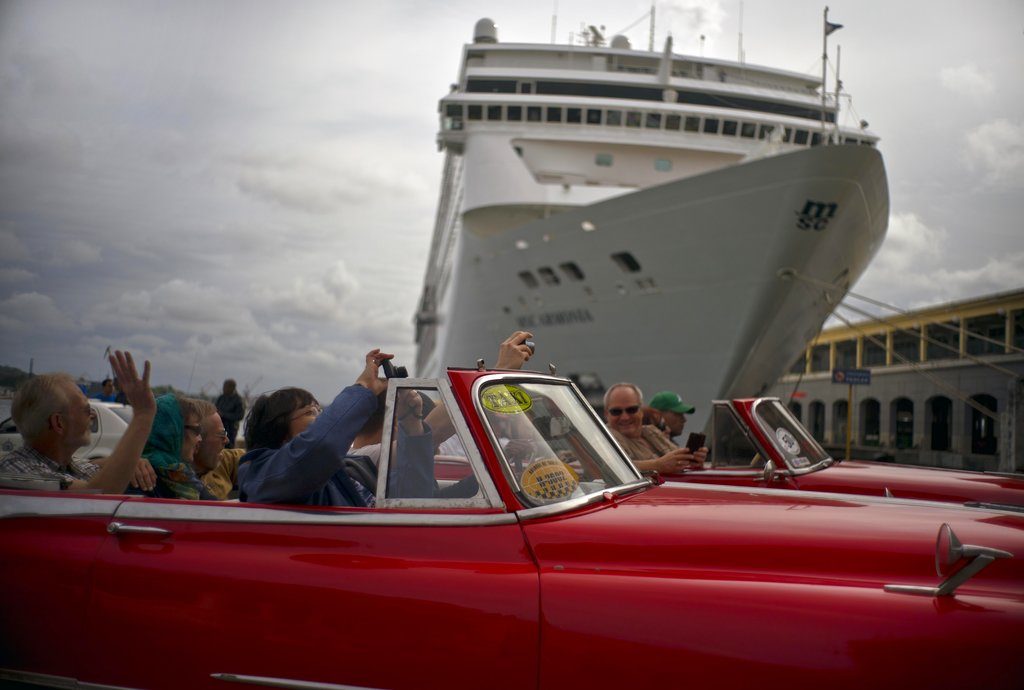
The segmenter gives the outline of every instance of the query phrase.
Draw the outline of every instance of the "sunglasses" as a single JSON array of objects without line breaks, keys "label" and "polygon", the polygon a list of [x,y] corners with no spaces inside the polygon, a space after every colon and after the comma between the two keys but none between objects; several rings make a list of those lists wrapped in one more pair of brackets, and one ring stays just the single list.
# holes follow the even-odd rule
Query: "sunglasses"
[{"label": "sunglasses", "polygon": [[607,410],[610,415],[614,417],[618,417],[624,412],[629,415],[634,415],[639,411],[640,407],[636,405],[623,408],[610,408]]}]

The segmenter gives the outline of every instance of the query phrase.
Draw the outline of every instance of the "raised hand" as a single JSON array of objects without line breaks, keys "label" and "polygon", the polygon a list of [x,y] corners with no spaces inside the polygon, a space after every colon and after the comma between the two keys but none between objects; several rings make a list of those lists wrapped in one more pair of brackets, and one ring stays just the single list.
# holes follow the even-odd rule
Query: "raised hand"
[{"label": "raised hand", "polygon": [[378,347],[365,354],[365,368],[355,382],[356,384],[364,386],[376,395],[387,389],[387,380],[379,377],[379,369],[382,362],[389,359],[393,358],[394,354],[382,353]]},{"label": "raised hand", "polygon": [[533,354],[532,349],[523,343],[533,337],[532,333],[524,331],[516,331],[500,344],[496,369],[521,369],[524,363],[530,359]]},{"label": "raised hand", "polygon": [[128,402],[134,409],[134,414],[145,413],[155,413],[156,407],[155,400],[150,385],[151,366],[147,359],[144,363],[144,370],[140,378],[132,356],[130,352],[117,350],[109,356],[109,360],[113,374],[117,379]]}]

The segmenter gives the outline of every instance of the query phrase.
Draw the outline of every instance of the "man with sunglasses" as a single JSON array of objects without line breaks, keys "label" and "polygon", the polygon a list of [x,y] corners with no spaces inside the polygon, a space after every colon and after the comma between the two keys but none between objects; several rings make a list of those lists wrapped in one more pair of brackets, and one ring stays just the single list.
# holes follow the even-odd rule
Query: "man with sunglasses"
[{"label": "man with sunglasses", "polygon": [[616,440],[640,472],[655,471],[664,474],[675,474],[687,468],[702,468],[708,449],[702,448],[693,454],[684,448],[679,448],[654,426],[643,424],[642,391],[633,383],[616,383],[605,392],[604,403],[606,422]]}]

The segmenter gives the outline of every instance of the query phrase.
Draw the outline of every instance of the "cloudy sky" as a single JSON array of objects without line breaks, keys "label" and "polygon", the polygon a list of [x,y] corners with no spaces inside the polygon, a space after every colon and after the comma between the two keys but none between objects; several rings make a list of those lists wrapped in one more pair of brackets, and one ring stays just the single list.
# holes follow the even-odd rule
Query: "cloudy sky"
[{"label": "cloudy sky", "polygon": [[[101,356],[108,345],[128,348],[154,360],[155,382],[210,392],[228,375],[253,392],[298,384],[325,398],[355,377],[363,351],[376,344],[412,363],[412,321],[432,229],[442,157],[435,148],[436,103],[457,75],[460,52],[479,17],[497,21],[501,41],[549,42],[553,3],[528,0],[515,4],[485,0],[433,2],[320,2],[0,0],[0,363],[98,377],[107,374]],[[830,43],[842,45],[842,82],[853,98],[847,117],[867,120],[882,140],[892,199],[889,238],[856,290],[907,308],[1024,286],[1024,4],[1020,0],[934,1],[843,0],[831,2],[830,19],[845,25]],[[821,2],[745,0],[742,21],[747,62],[819,74]],[[658,3],[657,46],[672,32],[676,53],[698,54],[703,33],[706,57],[736,58],[739,1],[675,0]],[[650,8],[643,1],[559,0],[557,38],[562,43],[584,22],[605,26],[609,35],[630,25]],[[634,46],[646,46],[648,26],[644,21],[628,32]]]}]

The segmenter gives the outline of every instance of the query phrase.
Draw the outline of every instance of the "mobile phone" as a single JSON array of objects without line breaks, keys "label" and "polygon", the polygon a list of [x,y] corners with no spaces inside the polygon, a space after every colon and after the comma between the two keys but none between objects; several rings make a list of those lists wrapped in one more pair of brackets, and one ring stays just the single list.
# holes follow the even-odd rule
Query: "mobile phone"
[{"label": "mobile phone", "polygon": [[693,453],[700,449],[704,444],[707,436],[703,433],[691,432],[688,437],[686,444],[686,448],[689,452]]},{"label": "mobile phone", "polygon": [[390,359],[382,361],[381,366],[386,378],[407,378],[408,374],[407,369],[403,366],[394,367]]}]

